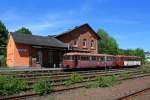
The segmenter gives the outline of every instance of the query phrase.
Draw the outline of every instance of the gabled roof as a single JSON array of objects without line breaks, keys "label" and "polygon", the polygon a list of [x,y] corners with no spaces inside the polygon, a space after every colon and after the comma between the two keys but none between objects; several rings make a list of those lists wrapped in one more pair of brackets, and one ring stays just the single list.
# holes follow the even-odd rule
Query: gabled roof
[{"label": "gabled roof", "polygon": [[24,44],[32,45],[43,46],[58,47],[66,48],[69,46],[65,43],[64,43],[57,39],[53,37],[49,36],[43,36],[31,35],[20,33],[11,33],[13,38],[15,42],[15,43]]},{"label": "gabled roof", "polygon": [[84,27],[88,27],[96,36],[99,40],[100,38],[100,36],[90,27],[87,23],[80,26],[76,27],[75,28],[68,31],[62,33],[56,36],[56,38],[58,38],[64,35],[71,33],[76,30],[78,30]]}]

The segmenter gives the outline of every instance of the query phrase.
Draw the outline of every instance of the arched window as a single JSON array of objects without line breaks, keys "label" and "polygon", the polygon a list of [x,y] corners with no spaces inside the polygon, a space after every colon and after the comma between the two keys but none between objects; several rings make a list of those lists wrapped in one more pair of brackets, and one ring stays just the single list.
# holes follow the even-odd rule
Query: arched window
[{"label": "arched window", "polygon": [[94,40],[91,40],[91,47],[94,47]]},{"label": "arched window", "polygon": [[85,48],[87,44],[87,40],[85,39],[83,39],[83,45]]},{"label": "arched window", "polygon": [[74,40],[74,45],[77,45],[77,40]]}]

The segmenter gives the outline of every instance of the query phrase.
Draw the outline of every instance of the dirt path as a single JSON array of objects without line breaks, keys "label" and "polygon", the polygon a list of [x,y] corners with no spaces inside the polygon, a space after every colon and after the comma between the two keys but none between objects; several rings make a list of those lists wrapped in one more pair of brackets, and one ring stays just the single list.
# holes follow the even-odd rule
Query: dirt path
[{"label": "dirt path", "polygon": [[[124,95],[133,93],[137,91],[141,91],[139,90],[147,88],[149,87],[150,89],[150,76],[142,78],[137,79],[129,80],[127,80],[118,85],[112,87],[106,88],[92,88],[88,89],[82,88],[83,89],[72,90],[65,92],[61,93],[57,93],[46,96],[37,97],[28,99],[31,100],[116,100],[120,97],[124,96]],[[143,96],[142,96],[142,98],[145,98]],[[149,92],[148,94],[150,94]],[[148,96],[147,98],[149,98]],[[143,100],[145,99],[143,99],[141,99]]]}]

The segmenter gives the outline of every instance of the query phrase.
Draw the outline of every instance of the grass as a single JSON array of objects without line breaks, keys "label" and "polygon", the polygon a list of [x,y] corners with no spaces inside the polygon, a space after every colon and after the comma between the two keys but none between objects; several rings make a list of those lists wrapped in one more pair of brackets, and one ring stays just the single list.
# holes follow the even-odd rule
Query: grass
[{"label": "grass", "polygon": [[101,87],[109,87],[114,85],[117,81],[115,77],[113,76],[99,76],[101,77],[97,77],[96,80],[96,86]]},{"label": "grass", "polygon": [[83,77],[78,73],[75,72],[71,74],[69,78],[70,79],[63,82],[65,86],[70,86],[70,85],[75,83],[82,82],[83,81]]},{"label": "grass", "polygon": [[142,65],[142,71],[145,72],[150,72],[150,64],[144,64],[146,65]]},{"label": "grass", "polygon": [[95,82],[91,84],[87,84],[86,87],[89,88],[95,88],[100,87],[104,88],[105,87],[109,87],[113,86],[117,84],[120,84],[122,82],[117,80],[119,78],[124,78],[122,79],[129,78],[129,76],[130,75],[126,74],[121,73],[123,74],[119,74],[108,76],[100,76],[96,77],[96,81]]},{"label": "grass", "polygon": [[15,77],[17,76],[3,76],[5,75],[2,76],[1,74],[0,79],[0,94],[1,96],[6,95],[11,95],[19,93],[22,91],[26,91],[28,87],[27,82],[24,80],[19,80]]},{"label": "grass", "polygon": [[123,79],[129,78],[129,74],[121,73],[119,74],[114,75],[115,78],[125,78]]},{"label": "grass", "polygon": [[38,93],[40,95],[44,95],[50,93],[52,90],[52,86],[50,80],[46,78],[45,78],[38,80],[34,85],[33,83],[33,87],[32,87],[34,92]]}]

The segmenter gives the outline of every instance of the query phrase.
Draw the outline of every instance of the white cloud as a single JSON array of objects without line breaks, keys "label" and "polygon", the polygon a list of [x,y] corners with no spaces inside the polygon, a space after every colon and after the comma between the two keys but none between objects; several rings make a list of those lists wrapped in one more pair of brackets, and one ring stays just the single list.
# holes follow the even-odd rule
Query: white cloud
[{"label": "white cloud", "polygon": [[[35,34],[39,33],[40,34],[42,33],[47,34],[51,33],[54,34],[58,32],[62,32],[66,30],[68,29],[66,28],[70,28],[73,24],[74,25],[79,22],[80,22],[80,20],[75,18],[74,16],[70,15],[69,11],[68,13],[61,13],[57,14],[59,13],[54,14],[50,13],[52,14],[47,14],[41,18],[41,20],[37,22],[33,23],[29,23],[23,26],[27,27]],[[46,32],[48,33],[45,33]]]},{"label": "white cloud", "polygon": [[[18,13],[17,12],[12,10],[10,10],[6,11],[3,15],[0,15],[0,19],[4,22],[9,30],[9,31],[13,31],[12,32],[17,30],[18,28],[22,27],[26,27],[30,29],[34,34],[41,33],[45,33],[45,31],[49,33],[53,33],[60,32],[59,28],[60,29],[65,29],[75,23],[78,23],[79,21],[75,15],[74,17],[75,13],[70,13],[71,10],[67,11],[69,12],[50,13],[42,14],[42,16],[34,16],[34,15],[30,17],[28,14],[28,16],[26,15],[27,16],[22,16]],[[64,31],[66,30],[62,30],[60,31]]]}]

